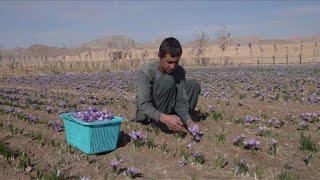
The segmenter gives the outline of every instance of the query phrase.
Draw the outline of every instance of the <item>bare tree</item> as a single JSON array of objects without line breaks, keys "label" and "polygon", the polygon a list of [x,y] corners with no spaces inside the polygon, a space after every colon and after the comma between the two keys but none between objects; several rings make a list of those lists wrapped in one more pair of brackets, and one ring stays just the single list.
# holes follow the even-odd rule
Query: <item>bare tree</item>
[{"label": "bare tree", "polygon": [[238,43],[235,48],[236,54],[236,56],[238,56],[238,52],[240,45],[239,43]]},{"label": "bare tree", "polygon": [[250,56],[251,62],[253,62],[252,53],[253,55],[252,50],[252,43],[250,42],[249,41],[248,46],[250,50]]},{"label": "bare tree", "polygon": [[286,64],[288,64],[288,59],[289,53],[288,46],[285,47],[286,51]]},{"label": "bare tree", "polygon": [[203,58],[204,52],[206,47],[208,46],[209,42],[209,37],[207,33],[203,31],[202,31],[200,32],[195,33],[195,39],[193,47],[193,49],[196,53],[196,61],[199,65],[200,63],[204,66],[207,64]]},{"label": "bare tree", "polygon": [[273,54],[273,64],[277,63],[276,62],[275,57],[278,50],[277,45],[272,46],[274,47],[273,51],[274,49]]},{"label": "bare tree", "polygon": [[0,63],[2,60],[2,48],[0,44]]},{"label": "bare tree", "polygon": [[226,49],[231,43],[230,36],[231,38],[231,33],[227,27],[223,25],[222,25],[218,27],[217,32],[217,37],[216,42],[219,47],[221,50],[221,65],[223,62],[223,54]]},{"label": "bare tree", "polygon": [[[315,53],[317,46],[317,42],[315,42],[313,49],[313,62],[315,62]],[[0,58],[0,60],[1,60],[1,59]]]},{"label": "bare tree", "polygon": [[258,60],[258,66],[261,62],[263,57],[264,50],[260,41],[259,42],[259,46],[260,54],[260,58]]},{"label": "bare tree", "polygon": [[300,64],[302,64],[303,48],[303,45],[304,41],[300,41],[300,55],[299,53]]},{"label": "bare tree", "polygon": [[2,53],[2,49],[3,49],[1,45],[0,46],[0,67],[2,70],[3,66],[3,61],[2,63],[3,58],[2,55],[3,57]]}]

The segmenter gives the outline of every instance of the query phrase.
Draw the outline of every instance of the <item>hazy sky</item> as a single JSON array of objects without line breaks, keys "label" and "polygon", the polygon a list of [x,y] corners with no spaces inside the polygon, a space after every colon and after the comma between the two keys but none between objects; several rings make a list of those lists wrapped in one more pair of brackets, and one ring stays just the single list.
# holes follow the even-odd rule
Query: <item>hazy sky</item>
[{"label": "hazy sky", "polygon": [[48,1],[1,1],[0,2],[0,45],[2,48],[27,47],[33,44],[43,44],[60,47],[65,46],[70,47],[91,40],[112,35],[126,35],[139,42],[151,41],[166,36],[174,36],[178,38],[182,41],[188,41],[193,39],[196,31],[204,31],[208,33],[211,39],[215,38],[218,25],[223,24],[229,28],[233,36],[251,35],[255,35],[267,38],[289,37],[307,35],[320,35],[320,2],[314,1],[244,1],[230,1],[226,2],[212,1],[203,1],[199,2],[191,1],[92,1],[60,1],[56,2]]}]

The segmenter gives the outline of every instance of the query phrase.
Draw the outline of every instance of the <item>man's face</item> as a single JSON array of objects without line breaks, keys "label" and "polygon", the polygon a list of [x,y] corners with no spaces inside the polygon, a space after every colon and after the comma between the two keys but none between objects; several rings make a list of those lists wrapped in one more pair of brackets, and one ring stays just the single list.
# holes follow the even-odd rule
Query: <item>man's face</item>
[{"label": "man's face", "polygon": [[166,57],[160,58],[160,60],[159,67],[160,71],[170,74],[171,73],[175,70],[179,63],[180,57],[181,56],[177,57],[170,57],[172,56],[168,53],[164,56]]}]

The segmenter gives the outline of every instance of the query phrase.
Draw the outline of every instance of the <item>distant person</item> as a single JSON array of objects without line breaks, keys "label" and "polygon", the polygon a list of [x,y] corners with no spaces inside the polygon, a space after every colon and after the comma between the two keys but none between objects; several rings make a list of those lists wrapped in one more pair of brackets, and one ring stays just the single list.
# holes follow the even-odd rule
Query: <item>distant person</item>
[{"label": "distant person", "polygon": [[195,122],[192,120],[191,115],[194,111],[195,106],[196,106],[201,89],[199,82],[195,80],[186,80],[185,75],[185,71],[183,67],[178,64],[182,54],[182,48],[180,42],[176,39],[172,37],[164,39],[160,45],[158,54],[159,60],[155,62],[144,64],[139,68],[138,73],[137,96],[137,102],[136,121],[146,123],[153,121],[159,121],[165,125],[169,130],[176,131],[185,131],[185,127],[187,128],[197,126]]}]

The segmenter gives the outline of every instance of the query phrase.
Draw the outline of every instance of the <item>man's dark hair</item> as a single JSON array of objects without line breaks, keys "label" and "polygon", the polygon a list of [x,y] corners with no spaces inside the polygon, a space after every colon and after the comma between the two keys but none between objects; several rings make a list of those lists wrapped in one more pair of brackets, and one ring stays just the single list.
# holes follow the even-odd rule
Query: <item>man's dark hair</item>
[{"label": "man's dark hair", "polygon": [[172,37],[168,37],[163,40],[159,48],[159,54],[160,58],[166,57],[164,56],[169,53],[171,56],[172,57],[178,57],[182,55],[182,48],[180,42],[176,39]]}]

